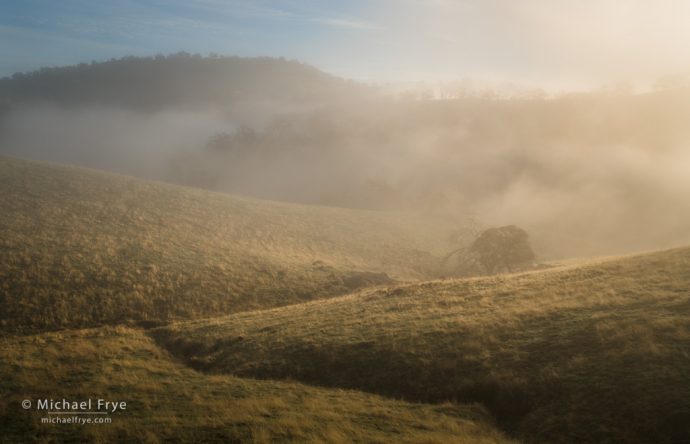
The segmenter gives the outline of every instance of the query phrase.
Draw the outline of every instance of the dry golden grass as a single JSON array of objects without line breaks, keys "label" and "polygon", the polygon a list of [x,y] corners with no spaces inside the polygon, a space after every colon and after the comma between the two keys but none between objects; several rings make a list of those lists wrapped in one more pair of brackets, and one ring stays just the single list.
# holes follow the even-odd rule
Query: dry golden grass
[{"label": "dry golden grass", "polygon": [[354,287],[373,283],[358,278],[357,271],[384,272],[401,281],[428,277],[446,249],[453,249],[446,237],[459,226],[451,220],[428,220],[410,215],[295,205],[249,199],[146,181],[81,169],[51,165],[0,157],[0,331],[32,331],[140,321],[163,322],[173,319],[189,319],[284,305],[351,292]]},{"label": "dry golden grass", "polygon": [[[121,327],[105,327],[100,329],[74,330],[26,336],[0,338],[0,443],[118,442],[147,443],[169,442],[253,442],[258,443],[281,442],[341,442],[478,443],[511,443],[490,424],[482,408],[475,406],[423,405],[391,400],[358,392],[315,388],[293,383],[249,380],[228,376],[207,376],[175,363],[142,331]],[[21,399],[64,398],[70,400],[105,398],[128,402],[127,410],[111,415],[112,424],[71,425],[41,425],[42,412],[22,410]]]},{"label": "dry golden grass", "polygon": [[[413,281],[433,276],[457,226],[453,221],[434,222],[403,215],[263,202],[83,170],[0,158],[0,442],[202,442],[207,441],[390,442],[505,442],[487,418],[487,410],[505,431],[526,442],[690,443],[690,248],[631,257],[583,262],[531,273],[371,288],[333,299],[357,286],[373,284],[355,272],[384,272],[397,279]],[[127,400],[133,408],[110,426],[69,427],[41,425],[37,414],[20,410],[21,398],[105,396]],[[107,324],[151,324],[190,319],[145,333],[122,326],[27,335],[31,332]],[[324,387],[318,388],[266,379],[296,380]],[[153,339],[187,365],[174,363]],[[402,400],[397,401],[346,389],[357,389]]]},{"label": "dry golden grass", "polygon": [[479,402],[485,405],[506,431],[529,442],[690,442],[690,248],[662,252],[531,273],[451,281],[440,281],[361,292],[351,296],[174,325],[153,331],[159,341],[195,368],[210,372],[262,378],[295,379],[317,385],[359,389],[415,401],[438,402]]}]

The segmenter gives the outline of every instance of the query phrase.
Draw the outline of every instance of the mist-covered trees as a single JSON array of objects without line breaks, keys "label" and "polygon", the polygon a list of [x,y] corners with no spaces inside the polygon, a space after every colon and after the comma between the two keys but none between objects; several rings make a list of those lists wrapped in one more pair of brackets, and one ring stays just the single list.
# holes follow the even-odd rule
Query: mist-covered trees
[{"label": "mist-covered trees", "polygon": [[308,101],[321,100],[340,95],[346,96],[362,88],[342,79],[327,74],[315,68],[298,62],[275,58],[207,57],[182,52],[166,56],[160,55],[153,57],[126,57],[105,62],[84,63],[72,66],[43,68],[29,73],[18,73],[0,80],[0,103],[23,103],[46,102],[63,106],[97,105],[149,111],[172,107],[227,106],[249,100]]},{"label": "mist-covered trees", "polygon": [[494,227],[481,231],[471,243],[467,246],[456,249],[447,254],[443,260],[441,266],[444,270],[455,276],[466,276],[487,275],[508,272],[513,272],[528,269],[534,265],[536,257],[529,242],[529,237],[526,231],[514,225]]},{"label": "mist-covered trees", "polygon": [[525,268],[531,265],[535,259],[535,255],[528,241],[528,235],[526,231],[513,225],[502,227],[490,228],[485,231],[476,239],[468,250],[468,254],[473,257],[486,273],[491,274],[504,271],[514,271]]}]

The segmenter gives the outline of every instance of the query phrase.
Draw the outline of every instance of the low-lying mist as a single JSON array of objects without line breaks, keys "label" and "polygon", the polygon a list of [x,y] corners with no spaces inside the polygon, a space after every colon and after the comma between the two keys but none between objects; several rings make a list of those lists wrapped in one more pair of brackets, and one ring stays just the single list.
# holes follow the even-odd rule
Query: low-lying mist
[{"label": "low-lying mist", "polygon": [[422,211],[444,217],[449,214],[473,216],[489,225],[517,224],[529,232],[537,251],[543,258],[628,252],[690,243],[690,128],[686,123],[690,113],[690,95],[685,88],[637,95],[626,93],[598,93],[531,99],[466,98],[449,100],[423,100],[360,94],[347,100],[325,100],[303,104],[298,100],[275,102],[245,99],[228,107],[176,107],[140,110],[104,105],[23,104],[6,109],[0,123],[0,153],[23,157],[81,165],[181,184],[275,200],[379,210]]},{"label": "low-lying mist", "polygon": [[50,105],[38,106],[23,107],[6,116],[1,127],[2,152],[14,156],[79,165],[133,175],[148,179],[162,179],[166,177],[170,157],[186,147],[202,145],[210,134],[228,128],[227,123],[218,116],[180,111],[161,111],[154,114],[114,108],[90,107],[75,109],[65,109]]},{"label": "low-lying mist", "polygon": [[690,178],[688,174],[690,133],[682,119],[690,113],[688,96],[657,93],[640,96],[582,96],[550,100],[504,101],[378,101],[333,108],[277,119],[260,131],[247,126],[211,139],[204,148],[173,162],[175,169],[169,180],[180,180],[179,171],[196,172],[183,178],[189,184],[273,199],[361,208],[470,214],[491,225],[516,224],[527,228],[541,253],[548,256],[616,253],[669,246],[690,241]]}]

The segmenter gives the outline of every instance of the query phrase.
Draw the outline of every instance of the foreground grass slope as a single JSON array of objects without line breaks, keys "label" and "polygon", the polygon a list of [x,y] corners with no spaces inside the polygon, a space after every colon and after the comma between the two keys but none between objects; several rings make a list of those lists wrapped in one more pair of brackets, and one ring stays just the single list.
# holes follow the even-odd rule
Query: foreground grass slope
[{"label": "foreground grass slope", "polygon": [[156,338],[194,367],[211,372],[263,378],[289,378],[324,386],[356,388],[410,400],[439,402],[451,400],[483,403],[506,430],[528,442],[688,442],[690,435],[690,248],[531,273],[451,281],[439,281],[359,293],[346,297],[175,325],[153,331]]},{"label": "foreground grass slope", "polygon": [[429,275],[444,251],[452,249],[447,237],[459,227],[449,220],[434,221],[398,214],[304,206],[239,198],[217,193],[150,182],[98,172],[0,157],[0,328],[14,331],[88,326],[129,321],[161,321],[219,315],[244,310],[279,306],[349,292],[356,288],[390,281],[382,272],[394,279],[418,279]]},{"label": "foreground grass slope", "polygon": [[[206,376],[173,362],[142,331],[119,326],[0,338],[0,443],[53,442],[169,442],[381,442],[440,443],[509,443],[506,438],[487,422],[485,412],[479,407],[457,407],[449,404],[433,406],[407,403],[356,392],[313,388],[293,383],[245,380],[229,376]],[[110,415],[112,424],[41,424],[45,413],[21,408],[21,401],[48,398],[59,400],[63,398],[72,401],[101,398],[127,402],[127,410]]]}]

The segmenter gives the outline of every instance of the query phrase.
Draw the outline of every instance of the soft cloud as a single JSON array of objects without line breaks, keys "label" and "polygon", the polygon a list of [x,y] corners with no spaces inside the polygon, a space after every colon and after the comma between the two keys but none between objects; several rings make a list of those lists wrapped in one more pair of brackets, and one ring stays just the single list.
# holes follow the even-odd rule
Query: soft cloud
[{"label": "soft cloud", "polygon": [[364,21],[353,20],[333,18],[317,18],[313,21],[327,25],[340,28],[354,29],[369,30],[374,30],[381,29],[381,27]]},{"label": "soft cloud", "polygon": [[385,2],[386,6],[376,9],[376,21],[382,21],[389,31],[389,54],[401,54],[404,47],[406,59],[386,60],[389,66],[404,65],[412,71],[421,64],[440,79],[465,76],[498,76],[505,79],[526,80],[535,83],[581,83],[593,86],[617,80],[626,80],[649,83],[663,75],[690,70],[690,51],[685,43],[690,40],[690,2],[683,0],[667,0],[656,2],[637,0],[620,1],[612,0],[593,1],[531,0],[517,2],[506,0],[427,1],[405,0],[398,2]]}]

